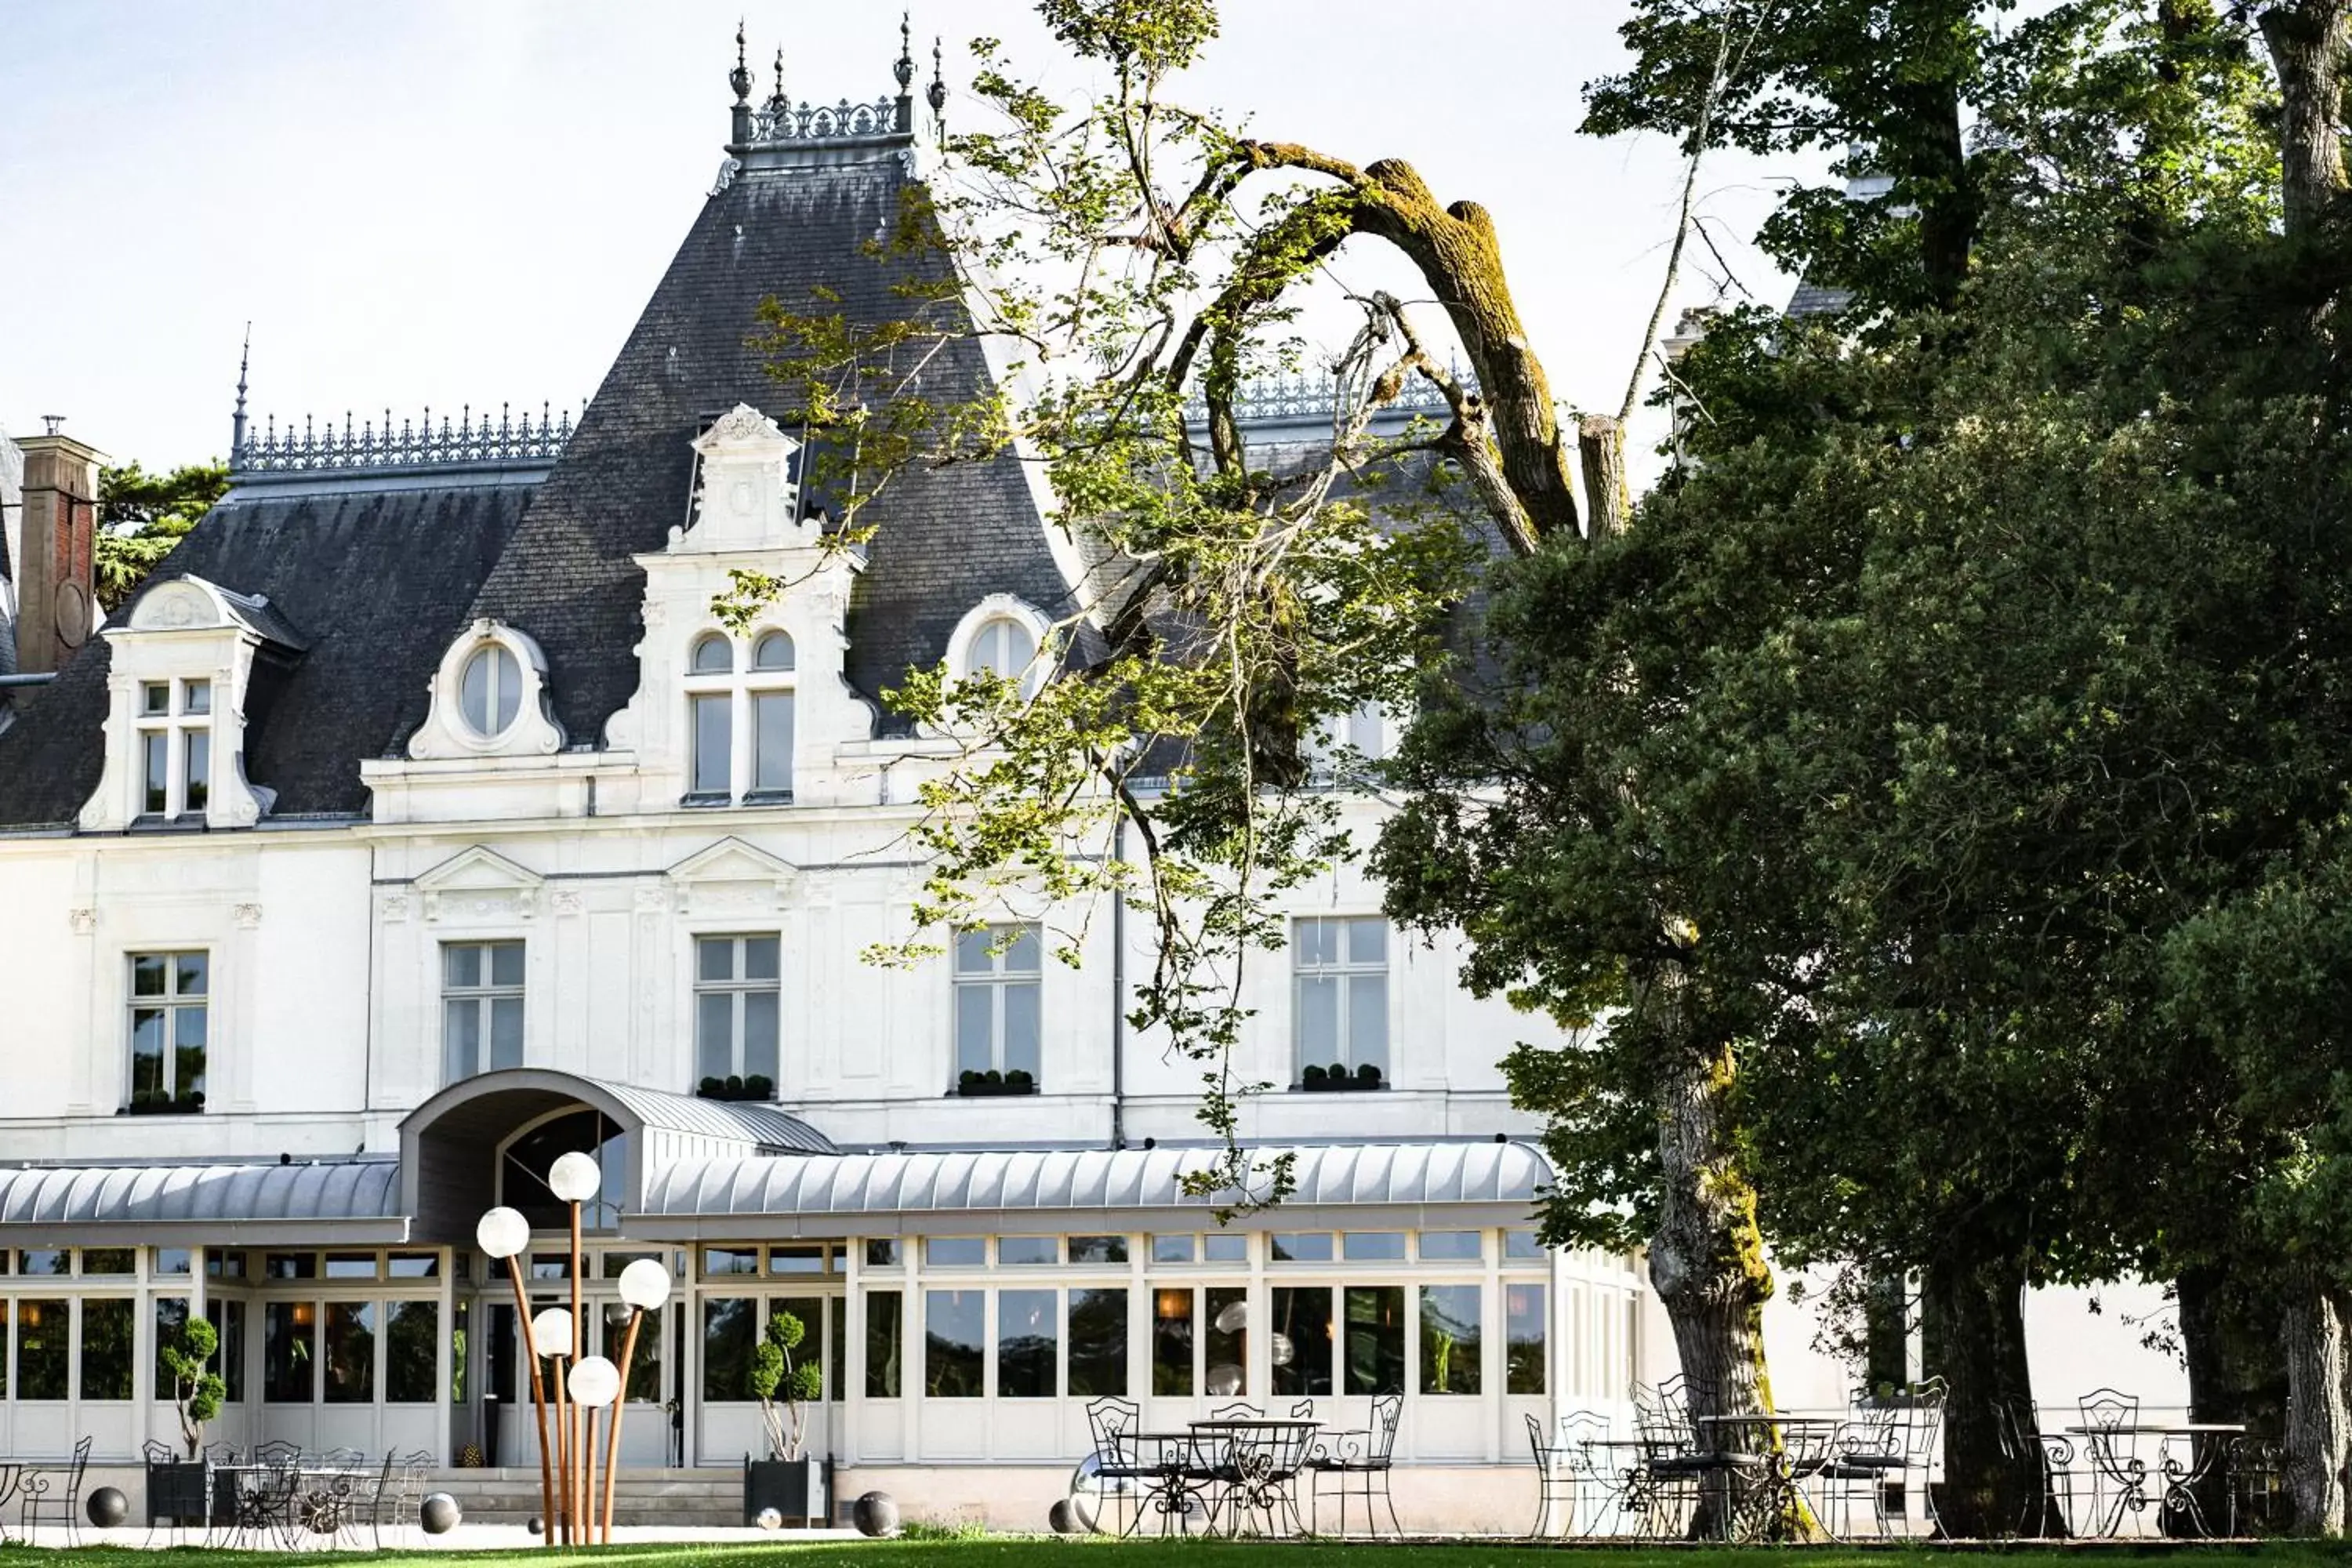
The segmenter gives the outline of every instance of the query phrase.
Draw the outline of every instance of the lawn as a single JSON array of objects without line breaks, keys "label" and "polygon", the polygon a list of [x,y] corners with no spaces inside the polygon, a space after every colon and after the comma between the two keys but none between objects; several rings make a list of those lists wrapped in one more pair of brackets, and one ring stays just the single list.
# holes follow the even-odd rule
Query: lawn
[{"label": "lawn", "polygon": [[[187,1550],[149,1552],[90,1547],[68,1554],[76,1564],[107,1563],[108,1568],[322,1568],[330,1564],[404,1565],[478,1563],[521,1568],[526,1563],[588,1560],[614,1568],[771,1568],[787,1555],[815,1568],[978,1568],[1033,1564],[1061,1552],[1084,1553],[1094,1567],[1159,1568],[1334,1568],[1369,1562],[1381,1568],[1565,1568],[1575,1559],[1580,1568],[1764,1568],[1769,1558],[1784,1556],[1791,1568],[1928,1568],[1938,1560],[1998,1557],[2000,1568],[2083,1568],[2087,1560],[2125,1568],[2352,1568],[2352,1542],[2222,1545],[2117,1544],[2054,1549],[2033,1545],[1947,1552],[1914,1546],[1784,1550],[1471,1542],[1423,1544],[1128,1541],[974,1536],[879,1542],[690,1545],[620,1545],[591,1552],[503,1551],[289,1553]],[[0,1550],[0,1568],[57,1568],[60,1555],[55,1551]]]}]

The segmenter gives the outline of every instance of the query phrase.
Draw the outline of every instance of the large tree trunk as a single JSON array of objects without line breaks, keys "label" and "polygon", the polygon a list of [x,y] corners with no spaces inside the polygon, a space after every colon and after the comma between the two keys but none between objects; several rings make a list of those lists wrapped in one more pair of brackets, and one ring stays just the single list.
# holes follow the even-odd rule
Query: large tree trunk
[{"label": "large tree trunk", "polygon": [[[2225,1315],[2224,1278],[2218,1269],[2186,1269],[2175,1282],[2184,1363],[2188,1380],[2191,1421],[2198,1423],[2243,1424],[2247,1415],[2247,1388],[2231,1350]],[[2198,1488],[2198,1507],[2210,1528],[2225,1530],[2229,1516],[2227,1464],[2214,1463]]]},{"label": "large tree trunk", "polygon": [[[2027,1279],[2021,1258],[1948,1258],[1929,1262],[1923,1274],[1923,1308],[1927,1370],[1945,1378],[1947,1388],[1943,1431],[1943,1480],[1935,1496],[1937,1520],[1946,1537],[1984,1539],[2011,1534],[2032,1508],[2041,1481],[2022,1310]],[[2005,1405],[2024,1430],[2024,1453],[2004,1455],[1999,1412]]]},{"label": "large tree trunk", "polygon": [[2308,1534],[2337,1534],[2345,1529],[2347,1429],[2345,1324],[2341,1301],[2313,1265],[2302,1264],[2292,1268],[2283,1298],[2282,1343],[2286,1363],[2288,1399],[2284,1447],[2285,1480],[2296,1531]]},{"label": "large tree trunk", "polygon": [[2282,101],[2280,141],[2284,220],[2289,233],[2304,233],[2323,217],[2347,188],[2340,131],[2348,16],[2352,15],[2352,0],[2292,0],[2268,7],[2260,16],[2260,26],[2279,79]]}]

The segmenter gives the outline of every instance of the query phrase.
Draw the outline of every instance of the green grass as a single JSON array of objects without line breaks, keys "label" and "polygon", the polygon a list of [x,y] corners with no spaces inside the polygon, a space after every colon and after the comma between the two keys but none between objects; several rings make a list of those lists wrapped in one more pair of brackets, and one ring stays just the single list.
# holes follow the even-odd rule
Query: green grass
[{"label": "green grass", "polygon": [[1027,1538],[997,1536],[888,1541],[613,1546],[593,1551],[422,1552],[289,1553],[189,1550],[149,1552],[95,1547],[73,1552],[0,1550],[0,1568],[320,1568],[358,1563],[377,1565],[496,1563],[520,1568],[527,1563],[590,1561],[604,1568],[771,1568],[784,1556],[821,1568],[1010,1568],[1048,1561],[1058,1552],[1084,1552],[1091,1568],[1563,1568],[1572,1560],[1581,1568],[1924,1568],[1940,1559],[1964,1568],[1969,1557],[1998,1557],[2000,1568],[2083,1568],[2086,1561],[2113,1565],[2173,1563],[2181,1568],[2352,1568],[2352,1542],[2281,1542],[2252,1546],[2126,1542],[2058,1549],[2032,1545],[1955,1552],[1913,1546],[1878,1548],[1743,1549],[1482,1542],[1391,1544]]}]

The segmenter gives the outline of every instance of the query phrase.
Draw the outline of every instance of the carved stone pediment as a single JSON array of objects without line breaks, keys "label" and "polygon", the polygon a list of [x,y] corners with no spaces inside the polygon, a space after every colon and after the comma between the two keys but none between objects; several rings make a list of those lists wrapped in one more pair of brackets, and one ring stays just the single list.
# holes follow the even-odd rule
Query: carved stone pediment
[{"label": "carved stone pediment", "polygon": [[417,878],[413,887],[422,899],[424,918],[429,921],[447,917],[529,919],[537,914],[545,879],[541,875],[488,848],[478,845],[467,847]]}]

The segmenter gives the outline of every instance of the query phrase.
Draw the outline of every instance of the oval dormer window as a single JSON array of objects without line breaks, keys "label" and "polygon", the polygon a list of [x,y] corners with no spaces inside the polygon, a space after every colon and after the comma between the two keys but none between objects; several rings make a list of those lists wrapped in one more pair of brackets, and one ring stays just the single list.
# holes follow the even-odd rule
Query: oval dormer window
[{"label": "oval dormer window", "polygon": [[733,667],[732,646],[724,635],[713,633],[701,637],[693,647],[690,658],[689,672],[698,675],[731,673]]},{"label": "oval dormer window", "polygon": [[466,662],[460,679],[460,708],[466,722],[478,736],[487,739],[502,734],[512,725],[518,711],[521,688],[520,669],[512,653],[502,644],[489,642],[474,652]]},{"label": "oval dormer window", "polygon": [[983,624],[973,637],[967,657],[966,675],[977,675],[984,671],[1007,679],[1019,679],[1025,674],[1036,653],[1036,640],[1028,626],[1010,616],[997,616]]},{"label": "oval dormer window", "polygon": [[790,672],[795,668],[793,643],[789,635],[780,631],[772,631],[761,636],[754,647],[752,669],[761,672]]}]

